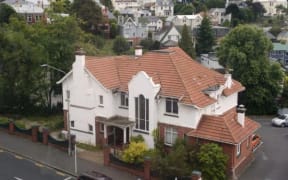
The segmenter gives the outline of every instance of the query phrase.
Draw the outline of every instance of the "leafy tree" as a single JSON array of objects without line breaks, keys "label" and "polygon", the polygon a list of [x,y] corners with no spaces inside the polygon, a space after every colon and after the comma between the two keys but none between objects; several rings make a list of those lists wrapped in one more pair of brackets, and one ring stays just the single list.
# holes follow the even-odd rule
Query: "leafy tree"
[{"label": "leafy tree", "polygon": [[283,90],[281,96],[279,100],[279,105],[281,108],[284,107],[288,107],[288,77],[287,74],[284,80],[283,86]]},{"label": "leafy tree", "polygon": [[16,13],[14,9],[10,6],[4,3],[0,3],[0,24],[5,23],[9,23],[9,19],[11,15],[16,15]]},{"label": "leafy tree", "polygon": [[212,48],[215,43],[214,36],[210,20],[209,21],[209,17],[205,16],[204,17],[202,21],[196,38],[197,40],[196,48],[198,56],[199,55],[203,53],[207,53],[212,51]]},{"label": "leafy tree", "polygon": [[124,37],[120,36],[117,36],[115,40],[114,41],[113,46],[113,50],[116,54],[121,55],[119,54],[124,54],[126,52],[130,49],[130,45],[129,44]]},{"label": "leafy tree", "polygon": [[57,13],[68,13],[70,10],[71,4],[69,0],[55,0],[57,1],[52,1],[50,5],[50,8],[52,12]]},{"label": "leafy tree", "polygon": [[111,0],[100,0],[101,3],[105,6],[111,11],[113,11],[113,5]]},{"label": "leafy tree", "polygon": [[225,8],[225,5],[226,1],[224,0],[207,0],[206,2],[205,0],[205,5],[206,5],[208,9],[215,8]]},{"label": "leafy tree", "polygon": [[119,28],[116,22],[110,22],[110,38],[114,39],[119,33]]},{"label": "leafy tree", "polygon": [[271,65],[268,58],[268,54],[272,48],[272,43],[266,36],[262,30],[252,26],[246,25],[242,25],[233,29],[221,42],[217,52],[219,59],[219,63],[228,69],[232,67],[233,71],[232,74],[234,78],[242,83],[246,87],[246,91],[240,94],[239,101],[240,104],[245,104],[248,108],[248,113],[259,114],[266,114],[275,112],[276,105],[275,98],[279,95],[280,89],[280,82],[282,81],[283,75],[279,65],[275,64]]},{"label": "leafy tree", "polygon": [[147,153],[148,149],[145,143],[143,142],[139,142],[131,141],[128,148],[124,150],[123,154],[122,155],[122,160],[125,162],[136,164],[139,164],[144,162],[144,158]]},{"label": "leafy tree", "polygon": [[203,177],[203,179],[215,180],[222,179],[226,179],[226,170],[228,157],[224,153],[221,147],[218,145],[214,143],[207,143],[209,144],[205,144],[200,147],[200,151],[197,155],[199,164],[199,169],[200,167]]},{"label": "leafy tree", "polygon": [[192,39],[190,35],[187,27],[186,25],[186,23],[183,27],[181,35],[181,40],[179,42],[179,47],[185,51],[190,57],[194,58],[196,57],[195,48],[194,50]]},{"label": "leafy tree", "polygon": [[193,14],[195,11],[195,6],[194,8],[193,4],[187,4],[177,3],[174,7],[174,14],[176,15],[180,15]]},{"label": "leafy tree", "polygon": [[82,29],[87,32],[97,33],[101,33],[97,31],[97,25],[101,23],[102,23],[103,16],[102,18],[102,12],[101,8],[97,5],[95,1],[91,0],[74,0],[71,6],[71,9],[72,13],[75,13],[77,18],[78,18],[82,21],[79,21],[81,24]]}]

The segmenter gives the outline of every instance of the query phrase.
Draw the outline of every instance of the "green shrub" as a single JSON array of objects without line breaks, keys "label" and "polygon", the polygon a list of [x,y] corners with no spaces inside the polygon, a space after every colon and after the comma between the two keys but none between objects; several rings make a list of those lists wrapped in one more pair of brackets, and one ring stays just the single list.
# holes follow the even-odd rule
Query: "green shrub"
[{"label": "green shrub", "polygon": [[130,141],[132,142],[136,142],[136,143],[140,142],[144,142],[144,139],[142,135],[138,135],[136,136],[132,136]]},{"label": "green shrub", "polygon": [[143,142],[132,142],[128,145],[130,146],[126,149],[124,151],[122,155],[122,159],[123,161],[128,163],[139,164],[144,162],[144,158],[146,155],[148,151],[146,144]]}]

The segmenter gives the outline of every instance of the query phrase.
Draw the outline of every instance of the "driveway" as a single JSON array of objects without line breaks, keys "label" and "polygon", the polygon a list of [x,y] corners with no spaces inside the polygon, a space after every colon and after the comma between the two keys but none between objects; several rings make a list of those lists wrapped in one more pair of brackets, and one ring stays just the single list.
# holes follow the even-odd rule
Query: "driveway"
[{"label": "driveway", "polygon": [[244,172],[240,178],[240,180],[288,180],[288,170],[287,172],[288,166],[288,127],[284,128],[274,127],[271,126],[271,121],[272,117],[253,117],[253,119],[260,123],[262,127],[258,130],[258,134],[262,137],[262,141],[264,142],[260,148],[256,150],[255,156],[255,160],[249,168]]}]

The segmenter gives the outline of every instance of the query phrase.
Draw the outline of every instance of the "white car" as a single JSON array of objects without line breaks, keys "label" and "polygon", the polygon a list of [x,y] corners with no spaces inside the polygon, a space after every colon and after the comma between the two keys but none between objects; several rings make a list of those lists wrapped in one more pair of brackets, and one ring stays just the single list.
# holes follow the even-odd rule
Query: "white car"
[{"label": "white car", "polygon": [[272,119],[272,125],[277,126],[284,127],[288,126],[288,114],[281,114],[283,115],[278,115],[278,116]]}]

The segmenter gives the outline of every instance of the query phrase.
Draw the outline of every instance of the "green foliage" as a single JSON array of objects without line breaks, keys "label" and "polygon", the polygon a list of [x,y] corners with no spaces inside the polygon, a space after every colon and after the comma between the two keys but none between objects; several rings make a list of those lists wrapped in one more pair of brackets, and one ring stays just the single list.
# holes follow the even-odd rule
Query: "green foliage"
[{"label": "green foliage", "polygon": [[154,41],[151,39],[143,39],[142,41],[141,39],[140,45],[143,46],[144,49],[149,50],[156,50],[160,49],[160,42],[158,41]]},{"label": "green foliage", "polygon": [[278,25],[273,25],[271,29],[270,28],[269,32],[272,33],[275,37],[282,31],[280,26]]},{"label": "green foliage", "polygon": [[279,105],[281,108],[286,107],[288,107],[288,79],[287,74],[284,80],[283,86],[283,90],[281,96],[279,100]]},{"label": "green foliage", "polygon": [[54,13],[69,13],[71,6],[71,4],[69,0],[55,0],[57,1],[52,1],[50,5],[50,11],[52,11]]},{"label": "green foliage", "polygon": [[77,147],[85,150],[91,151],[95,151],[96,152],[101,150],[101,147],[91,145],[84,143],[86,144],[82,143],[77,143]]},{"label": "green foliage", "polygon": [[129,44],[124,37],[120,36],[117,36],[115,40],[114,39],[113,47],[113,51],[118,55],[128,53],[126,52],[130,49],[130,45]]},{"label": "green foliage", "polygon": [[138,135],[136,136],[132,136],[130,140],[132,142],[137,142],[135,143],[144,142],[144,139],[142,135]]},{"label": "green foliage", "polygon": [[233,70],[232,74],[234,79],[238,80],[246,87],[246,91],[240,94],[239,100],[239,104],[245,104],[248,109],[248,113],[257,114],[267,114],[274,113],[276,107],[275,98],[279,95],[280,89],[280,83],[283,78],[283,73],[279,65],[275,64],[271,65],[268,59],[268,55],[272,48],[272,43],[266,36],[261,29],[259,29],[253,26],[246,25],[242,25],[233,29],[221,42],[217,54],[219,58],[219,63],[228,69],[232,68]]},{"label": "green foliage", "polygon": [[97,28],[99,23],[100,24],[103,21],[102,12],[101,8],[97,5],[95,1],[91,0],[84,0],[86,1],[80,0],[74,0],[71,6],[71,10],[73,14],[74,12],[76,16],[80,21],[79,22],[81,26],[84,31],[98,34],[100,33]]},{"label": "green foliage", "polygon": [[212,51],[212,48],[215,43],[214,36],[211,23],[208,17],[206,16],[205,15],[202,21],[196,38],[197,40],[196,48],[198,56],[199,55],[203,53],[208,53]]},{"label": "green foliage", "polygon": [[124,150],[123,154],[122,155],[122,160],[125,162],[135,164],[139,164],[144,162],[144,158],[146,154],[148,151],[146,144],[143,142],[137,142],[131,141],[128,148]]},{"label": "green foliage", "polygon": [[4,3],[0,3],[0,26],[3,23],[9,23],[9,20],[10,16],[15,15],[16,15],[16,13],[14,9],[10,6]]},{"label": "green foliage", "polygon": [[226,1],[224,0],[206,0],[205,2],[205,6],[206,5],[208,9],[215,8],[225,8],[225,5]]},{"label": "green foliage", "polygon": [[195,13],[196,10],[194,6],[192,5],[194,4],[187,4],[177,3],[174,7],[174,14],[176,15],[180,15],[191,14]]},{"label": "green foliage", "polygon": [[226,170],[228,157],[224,153],[222,149],[219,145],[212,143],[208,143],[210,144],[205,144],[200,147],[200,151],[197,155],[198,160],[199,164],[199,169],[200,167],[203,177],[203,179],[215,180],[226,179]]},{"label": "green foliage", "polygon": [[100,1],[104,6],[109,7],[107,8],[111,11],[113,11],[113,5],[111,0],[100,0]]},{"label": "green foliage", "polygon": [[190,35],[187,27],[186,25],[186,23],[183,27],[181,35],[181,40],[179,42],[179,47],[185,51],[190,57],[195,58],[196,56],[195,50],[193,46],[192,39]]},{"label": "green foliage", "polygon": [[119,33],[119,28],[116,22],[111,22],[110,25],[110,38],[114,39]]}]

